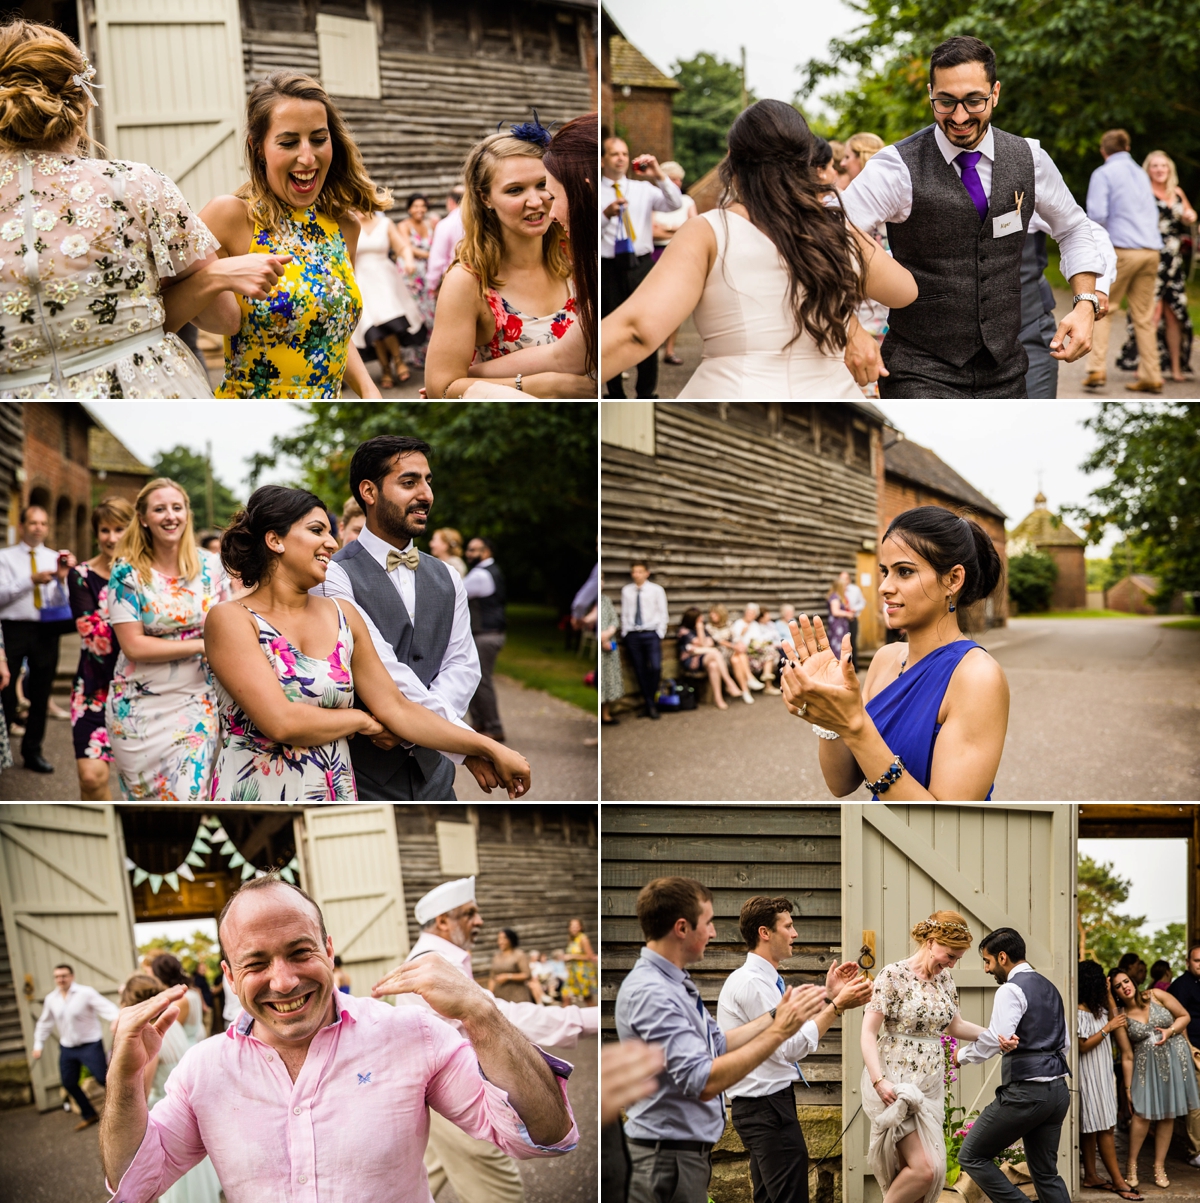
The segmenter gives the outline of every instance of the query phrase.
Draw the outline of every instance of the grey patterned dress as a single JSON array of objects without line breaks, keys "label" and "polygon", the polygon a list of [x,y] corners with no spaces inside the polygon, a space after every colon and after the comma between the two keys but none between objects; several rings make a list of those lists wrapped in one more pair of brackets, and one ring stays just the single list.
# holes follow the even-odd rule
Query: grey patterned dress
[{"label": "grey patterned dress", "polygon": [[1172,1036],[1163,1045],[1155,1046],[1156,1028],[1169,1029],[1174,1018],[1166,1008],[1151,1000],[1147,1023],[1139,1022],[1127,1013],[1127,1031],[1134,1050],[1134,1066],[1131,1089],[1133,1110],[1139,1116],[1150,1120],[1169,1119],[1200,1108],[1200,1094],[1187,1040],[1183,1034]]},{"label": "grey patterned dress", "polygon": [[[619,653],[602,647],[600,653],[600,703],[611,703],[620,700],[624,693]],[[619,619],[615,607],[610,599],[602,593],[599,598],[598,631],[603,631],[615,626],[619,626]]]}]

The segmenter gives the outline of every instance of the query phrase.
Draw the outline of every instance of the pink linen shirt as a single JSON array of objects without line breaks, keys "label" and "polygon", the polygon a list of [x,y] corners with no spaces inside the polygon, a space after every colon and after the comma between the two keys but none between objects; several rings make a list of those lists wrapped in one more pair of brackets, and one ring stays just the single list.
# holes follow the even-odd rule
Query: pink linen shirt
[{"label": "pink linen shirt", "polygon": [[[488,1140],[518,1159],[569,1153],[579,1140],[575,1122],[562,1142],[544,1148],[533,1143],[505,1092],[486,1080],[469,1043],[447,1023],[422,1007],[402,1007],[334,992],[339,1019],[317,1031],[295,1083],[276,1051],[253,1035],[253,1017],[242,1013],[234,1027],[189,1049],[167,1081],[166,1097],[150,1112],[146,1134],[131,1165],[110,1197],[120,1203],[150,1203],[208,1154],[229,1203],[392,1203],[399,1198],[432,1203],[424,1163],[430,1106],[473,1137]],[[567,1102],[565,1079],[558,1077],[559,1088]]]}]

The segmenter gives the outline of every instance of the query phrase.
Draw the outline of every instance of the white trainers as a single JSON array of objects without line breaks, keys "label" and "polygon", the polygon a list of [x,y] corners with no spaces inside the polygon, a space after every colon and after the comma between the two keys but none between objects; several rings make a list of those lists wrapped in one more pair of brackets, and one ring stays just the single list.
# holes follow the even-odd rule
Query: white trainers
[{"label": "white trainers", "polygon": [[753,704],[754,700],[752,694],[748,691],[744,691],[742,695],[742,699],[745,703],[749,704]]},{"label": "white trainers", "polygon": [[755,678],[751,677],[748,683],[750,688],[756,692],[764,689],[764,685],[763,682]]},{"label": "white trainers", "polygon": [[1200,1153],[1198,1155],[1188,1160],[1188,1164],[1196,1168],[1200,1168]]}]

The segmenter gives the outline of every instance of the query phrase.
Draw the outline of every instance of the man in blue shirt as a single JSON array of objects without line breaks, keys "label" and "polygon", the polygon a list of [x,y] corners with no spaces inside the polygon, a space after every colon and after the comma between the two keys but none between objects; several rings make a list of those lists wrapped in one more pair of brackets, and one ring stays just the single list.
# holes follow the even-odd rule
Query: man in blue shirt
[{"label": "man in blue shirt", "polygon": [[785,989],[776,1008],[748,1024],[723,1032],[703,1005],[699,990],[684,967],[701,959],[708,941],[714,937],[712,892],[693,879],[673,877],[653,880],[639,892],[636,912],[647,943],[618,992],[615,1023],[621,1040],[636,1038],[663,1048],[666,1064],[656,1093],[628,1108],[625,1132],[630,1148],[629,1203],[706,1203],[711,1167],[711,1150],[725,1132],[724,1091],[763,1062],[824,1007],[824,986],[804,986]]},{"label": "man in blue shirt", "polygon": [[[1087,216],[1106,229],[1117,254],[1117,276],[1109,295],[1108,307],[1114,314],[1119,308],[1122,297],[1127,295],[1138,348],[1138,381],[1125,385],[1129,391],[1161,393],[1162,379],[1156,332],[1152,317],[1163,240],[1158,226],[1158,208],[1148,174],[1131,158],[1129,134],[1121,128],[1104,133],[1100,149],[1105,161],[1091,176],[1087,196]],[[1098,388],[1105,384],[1110,322],[1095,324],[1085,387]]]}]

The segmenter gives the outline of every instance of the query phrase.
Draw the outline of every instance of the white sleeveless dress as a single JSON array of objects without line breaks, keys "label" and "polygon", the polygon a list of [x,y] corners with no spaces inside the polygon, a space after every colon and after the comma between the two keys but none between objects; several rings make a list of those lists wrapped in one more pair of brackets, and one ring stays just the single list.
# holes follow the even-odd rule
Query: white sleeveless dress
[{"label": "white sleeveless dress", "polygon": [[[206,1156],[161,1195],[159,1203],[220,1203],[222,1187],[210,1159]],[[147,1106],[151,1110],[165,1098],[167,1080],[191,1045],[186,1030],[176,1022],[165,1033]]]},{"label": "white sleeveless dress", "polygon": [[396,321],[397,327],[384,333],[420,330],[423,320],[416,300],[407,288],[400,268],[389,259],[388,218],[377,216],[370,226],[361,228],[354,264],[354,272],[362,298],[362,317],[353,334],[353,342],[360,350],[367,346],[367,334],[373,328],[384,328]]},{"label": "white sleeveless dress", "polygon": [[823,354],[807,331],[793,340],[795,325],[788,299],[789,277],[774,243],[748,220],[729,210],[717,209],[700,215],[712,228],[717,241],[717,256],[692,319],[704,341],[702,362],[678,397],[685,398],[753,399],[776,398],[850,399],[861,401],[863,395],[840,354]]}]

